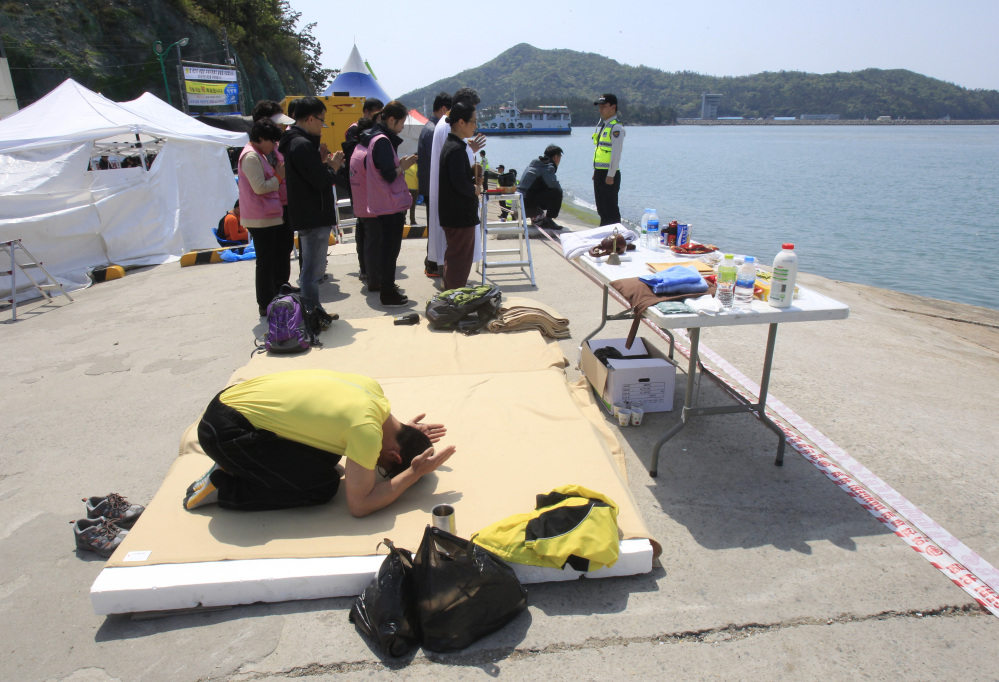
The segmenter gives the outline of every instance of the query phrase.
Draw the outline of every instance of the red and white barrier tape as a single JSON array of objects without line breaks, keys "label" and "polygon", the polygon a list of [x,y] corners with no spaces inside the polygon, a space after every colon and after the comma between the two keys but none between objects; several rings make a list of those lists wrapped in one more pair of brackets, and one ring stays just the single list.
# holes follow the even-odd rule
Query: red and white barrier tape
[{"label": "red and white barrier tape", "polygon": [[[772,395],[768,395],[767,407],[788,424],[777,422],[790,445],[891,531],[994,615],[999,616],[999,571],[993,566],[934,521],[911,502]],[[707,346],[700,342],[699,355],[708,359],[730,378],[711,372],[709,376],[750,400],[758,400],[759,386]],[[643,319],[647,326],[664,340],[669,338],[651,320]],[[689,359],[690,348],[676,344],[681,353]],[[690,340],[681,330],[674,330],[674,335]],[[615,296],[623,305],[629,305],[622,298]]]}]

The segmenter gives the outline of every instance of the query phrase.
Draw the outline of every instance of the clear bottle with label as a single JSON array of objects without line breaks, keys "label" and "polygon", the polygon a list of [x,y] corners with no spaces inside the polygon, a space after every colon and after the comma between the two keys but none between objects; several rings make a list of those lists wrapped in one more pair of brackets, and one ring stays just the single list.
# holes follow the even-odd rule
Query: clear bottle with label
[{"label": "clear bottle with label", "polygon": [[750,309],[752,301],[756,278],[755,258],[751,256],[746,256],[742,264],[738,267],[734,295],[734,304],[736,308],[743,309]]},{"label": "clear bottle with label", "polygon": [[648,218],[653,209],[646,208],[640,222],[641,230],[641,245],[646,248],[650,248],[648,233]]},{"label": "clear bottle with label", "polygon": [[655,251],[660,251],[660,228],[658,215],[655,209],[649,209],[647,225],[648,233],[648,237],[650,244],[650,248]]},{"label": "clear bottle with label", "polygon": [[724,308],[732,308],[734,301],[734,293],[737,275],[737,269],[734,260],[733,254],[725,254],[723,261],[718,267],[717,286],[717,290],[716,295],[719,301]]},{"label": "clear bottle with label", "polygon": [[768,302],[773,307],[781,308],[790,307],[792,303],[798,266],[798,260],[794,250],[794,243],[783,243],[781,252],[774,259],[772,279]]}]

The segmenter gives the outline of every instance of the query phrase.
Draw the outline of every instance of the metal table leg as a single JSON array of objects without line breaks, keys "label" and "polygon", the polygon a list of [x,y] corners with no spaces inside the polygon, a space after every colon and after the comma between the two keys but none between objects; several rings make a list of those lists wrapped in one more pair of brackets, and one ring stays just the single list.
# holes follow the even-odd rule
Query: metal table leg
[{"label": "metal table leg", "polygon": [[764,366],[760,384],[759,402],[753,406],[762,422],[778,435],[779,440],[775,466],[783,466],[783,457],[786,441],[786,436],[779,426],[766,415],[766,403],[771,372],[777,328],[777,323],[770,323]]},{"label": "metal table leg", "polygon": [[606,322],[619,320],[630,319],[633,315],[632,309],[628,309],[620,313],[613,315],[608,315],[609,285],[603,284],[603,293],[601,317],[599,326],[592,331],[581,340],[578,350],[576,368],[580,368],[582,349],[586,343],[604,328]]},{"label": "metal table leg", "polygon": [[690,353],[688,361],[687,379],[684,405],[681,412],[680,420],[654,445],[649,473],[650,477],[657,478],[659,454],[661,447],[669,440],[683,429],[694,408],[693,402],[698,358],[700,328],[694,328],[690,330]]},{"label": "metal table leg", "polygon": [[695,416],[699,416],[751,412],[755,412],[765,426],[776,433],[779,438],[775,466],[783,466],[783,456],[786,443],[786,436],[779,426],[766,415],[766,402],[776,339],[777,323],[770,323],[762,378],[760,384],[759,402],[751,403],[738,394],[732,394],[738,404],[729,406],[697,407],[693,406],[693,396],[697,367],[699,363],[698,353],[700,328],[690,329],[690,354],[688,365],[687,382],[685,400],[680,419],[654,446],[649,473],[650,477],[656,477],[658,472],[659,453],[664,444],[683,429],[689,419]]}]

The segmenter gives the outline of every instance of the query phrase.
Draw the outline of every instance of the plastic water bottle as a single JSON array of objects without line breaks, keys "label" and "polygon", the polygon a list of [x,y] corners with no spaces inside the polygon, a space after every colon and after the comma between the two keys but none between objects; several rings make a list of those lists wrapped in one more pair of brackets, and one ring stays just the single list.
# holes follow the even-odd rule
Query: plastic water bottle
[{"label": "plastic water bottle", "polygon": [[794,250],[794,243],[783,243],[781,252],[774,259],[772,280],[768,302],[772,307],[781,308],[790,307],[792,303],[798,265],[798,260]]},{"label": "plastic water bottle", "polygon": [[640,222],[641,226],[641,243],[643,247],[650,248],[650,245],[648,235],[648,218],[653,209],[646,208]]},{"label": "plastic water bottle", "polygon": [[734,303],[736,308],[745,309],[750,309],[753,296],[756,277],[755,258],[747,255],[742,265],[738,268],[734,293]]},{"label": "plastic water bottle", "polygon": [[657,251],[661,251],[660,242],[660,229],[658,216],[655,209],[649,209],[647,225],[648,235],[652,250]]},{"label": "plastic water bottle", "polygon": [[737,275],[737,269],[735,265],[733,254],[725,254],[723,262],[718,266],[717,287],[717,297],[721,304],[725,308],[732,308],[734,300],[734,293]]}]

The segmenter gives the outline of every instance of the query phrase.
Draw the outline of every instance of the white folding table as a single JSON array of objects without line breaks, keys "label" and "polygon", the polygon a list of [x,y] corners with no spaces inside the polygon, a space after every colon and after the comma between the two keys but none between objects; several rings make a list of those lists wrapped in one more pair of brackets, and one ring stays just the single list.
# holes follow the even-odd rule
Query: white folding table
[{"label": "white folding table", "polygon": [[[654,446],[649,472],[652,477],[657,477],[659,452],[664,444],[683,429],[689,419],[695,416],[754,412],[764,424],[778,435],[779,440],[775,465],[782,466],[786,438],[781,428],[766,415],[766,403],[778,323],[846,319],[849,314],[849,306],[799,285],[798,292],[790,308],[775,308],[762,301],[753,299],[750,310],[735,310],[714,314],[663,314],[653,305],[643,315],[672,338],[671,329],[688,329],[690,345],[685,398],[679,421],[662,436]],[[694,391],[698,360],[700,328],[749,325],[768,324],[769,328],[758,402],[751,402],[735,395],[738,405],[698,407],[694,404]],[[607,321],[628,319],[634,315],[631,309],[612,315],[608,314],[609,282],[650,274],[648,263],[680,262],[691,258],[665,252],[655,252],[641,248],[626,255],[620,265],[609,265],[605,257],[596,259],[584,254],[575,260],[583,272],[604,286],[601,324],[581,341],[580,348],[603,328]]]}]

